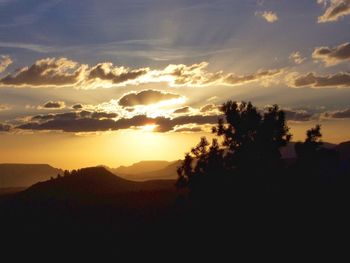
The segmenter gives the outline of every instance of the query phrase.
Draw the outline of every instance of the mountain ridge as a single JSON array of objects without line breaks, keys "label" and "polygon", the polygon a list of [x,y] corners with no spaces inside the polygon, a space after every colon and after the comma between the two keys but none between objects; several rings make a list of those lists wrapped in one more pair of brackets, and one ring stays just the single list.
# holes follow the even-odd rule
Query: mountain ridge
[{"label": "mountain ridge", "polygon": [[165,180],[153,180],[145,182],[137,182],[124,179],[112,173],[103,167],[88,167],[77,170],[78,173],[59,177],[43,182],[36,183],[21,193],[23,194],[37,197],[70,198],[85,196],[96,196],[103,195],[120,194],[129,192],[152,191],[158,191],[172,188],[175,184],[175,181]]},{"label": "mountain ridge", "polygon": [[52,166],[48,164],[35,164],[13,163],[0,163],[0,188],[17,187],[27,187],[31,185],[40,181],[44,181],[48,180],[52,177],[56,177],[58,173],[59,174],[63,174],[63,170]]}]

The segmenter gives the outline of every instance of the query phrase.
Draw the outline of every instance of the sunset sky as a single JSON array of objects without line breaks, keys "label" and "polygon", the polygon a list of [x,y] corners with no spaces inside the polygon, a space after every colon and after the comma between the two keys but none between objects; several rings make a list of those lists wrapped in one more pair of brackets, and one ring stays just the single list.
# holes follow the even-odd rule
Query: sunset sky
[{"label": "sunset sky", "polygon": [[79,1],[57,0],[0,0],[0,162],[47,163],[60,168],[74,168],[103,164],[113,167],[130,164],[142,160],[176,160],[197,143],[201,136],[211,137],[210,130],[220,114],[217,106],[228,100],[250,101],[262,110],[269,105],[278,104],[284,109],[295,140],[303,139],[306,130],[318,123],[322,125],[324,141],[335,143],[350,140],[350,0],[170,0],[89,0]]}]

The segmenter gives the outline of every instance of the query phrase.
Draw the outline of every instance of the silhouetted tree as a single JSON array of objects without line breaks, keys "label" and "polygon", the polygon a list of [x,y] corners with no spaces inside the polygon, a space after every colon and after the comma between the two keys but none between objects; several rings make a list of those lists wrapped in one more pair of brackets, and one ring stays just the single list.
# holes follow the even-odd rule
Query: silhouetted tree
[{"label": "silhouetted tree", "polygon": [[64,178],[65,177],[70,175],[70,172],[67,170],[65,170],[63,174]]},{"label": "silhouetted tree", "polygon": [[[178,171],[178,186],[188,186],[192,192],[205,191],[209,187],[211,192],[214,186],[222,187],[227,186],[227,182],[231,182],[234,175],[239,176],[267,177],[277,174],[278,168],[282,167],[281,154],[279,148],[286,145],[291,139],[291,135],[286,124],[285,113],[276,105],[268,108],[262,113],[257,110],[251,103],[227,101],[220,109],[224,114],[224,118],[219,119],[217,126],[212,129],[218,138],[213,140],[211,144],[203,137],[198,145],[191,150],[191,152],[186,154],[185,159]],[[219,144],[218,139],[222,139],[221,145]]]},{"label": "silhouetted tree", "polygon": [[298,161],[300,161],[305,162],[303,161],[309,162],[320,149],[323,143],[321,140],[322,135],[321,132],[321,127],[320,125],[316,125],[315,127],[308,130],[307,130],[306,134],[306,138],[304,142],[297,142],[295,145],[295,151],[297,155]]},{"label": "silhouetted tree", "polygon": [[295,145],[295,151],[297,156],[297,160],[296,165],[297,170],[295,171],[298,176],[299,184],[304,184],[308,187],[312,186],[315,187],[319,185],[319,183],[325,183],[329,184],[329,181],[336,178],[337,168],[339,164],[339,157],[337,152],[333,149],[328,149],[323,146],[321,129],[321,125],[317,125],[313,128],[309,129],[306,133],[306,139],[302,142],[297,142]]}]

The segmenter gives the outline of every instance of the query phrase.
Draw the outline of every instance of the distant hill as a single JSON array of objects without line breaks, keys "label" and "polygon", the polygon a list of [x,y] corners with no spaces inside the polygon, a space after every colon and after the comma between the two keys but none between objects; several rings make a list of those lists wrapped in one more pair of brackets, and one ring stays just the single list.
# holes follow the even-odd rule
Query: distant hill
[{"label": "distant hill", "polygon": [[[295,142],[290,142],[286,147],[282,147],[280,150],[282,157],[282,158],[287,159],[292,159],[296,158],[296,155],[294,147],[295,147]],[[334,148],[338,146],[335,144],[324,142],[323,145],[323,147],[328,148]]]},{"label": "distant hill", "polygon": [[[113,168],[105,167],[110,171],[115,174],[121,177],[129,180],[138,181],[156,180],[163,179],[177,179],[177,169],[181,164],[181,160],[171,162],[163,161],[142,161],[134,164],[130,166],[121,166],[118,168]],[[291,161],[295,160],[296,156],[295,149],[295,142],[291,142],[285,147],[281,147],[281,152],[282,158]],[[349,147],[349,151],[347,155],[347,159],[350,159],[350,142],[346,143],[342,143],[338,145],[324,142],[323,147],[328,148],[333,148],[341,150],[341,155],[345,155],[345,150]]]},{"label": "distant hill", "polygon": [[168,166],[172,162],[164,161],[142,161],[135,163],[130,166],[121,166],[117,168],[113,169],[113,173],[119,174],[136,175],[141,173],[145,173],[154,171],[162,169]]},{"label": "distant hill", "polygon": [[21,187],[27,187],[41,181],[45,181],[50,179],[50,177],[56,177],[58,173],[62,174],[62,170],[53,167],[47,164],[18,164],[13,163],[9,164],[0,164],[0,188]]},{"label": "distant hill", "polygon": [[26,195],[41,197],[52,197],[63,198],[87,196],[118,194],[130,192],[151,191],[168,190],[174,188],[175,181],[166,180],[139,182],[130,181],[117,176],[104,168],[105,167],[92,167],[80,169],[78,175],[71,175],[54,179],[47,181],[38,183],[30,187],[22,193]]},{"label": "distant hill", "polygon": [[137,181],[158,180],[162,180],[177,179],[177,173],[176,171],[182,160],[178,160],[176,161],[142,161],[134,164],[130,166],[121,166],[118,168],[114,168],[104,167],[114,174],[123,178],[130,180]]}]

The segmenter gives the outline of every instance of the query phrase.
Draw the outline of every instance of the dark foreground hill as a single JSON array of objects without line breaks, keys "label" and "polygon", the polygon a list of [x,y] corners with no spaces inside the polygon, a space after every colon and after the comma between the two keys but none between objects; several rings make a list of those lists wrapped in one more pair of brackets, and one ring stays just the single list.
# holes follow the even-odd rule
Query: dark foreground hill
[{"label": "dark foreground hill", "polygon": [[349,199],[343,195],[332,199],[333,193],[299,192],[291,188],[284,188],[288,191],[262,191],[258,193],[234,187],[228,196],[220,195],[220,189],[213,188],[211,193],[203,204],[190,201],[185,193],[176,191],[173,181],[132,182],[116,176],[102,167],[80,169],[74,174],[35,184],[23,192],[0,197],[0,232],[3,240],[14,240],[13,246],[19,248],[22,241],[26,247],[33,246],[34,250],[45,244],[61,254],[67,252],[63,247],[68,245],[73,248],[74,252],[83,251],[84,255],[100,246],[118,254],[125,253],[129,256],[136,254],[142,256],[148,253],[153,255],[161,253],[181,253],[190,253],[202,256],[205,251],[215,251],[228,254],[246,249],[245,255],[259,254],[273,248],[272,253],[292,249],[284,255],[294,254],[297,246],[307,246],[318,240],[324,240],[331,232],[347,233],[345,228],[348,218],[345,207]]},{"label": "dark foreground hill", "polygon": [[[93,243],[109,239],[111,245],[124,249],[127,244],[134,248],[139,242],[146,242],[145,236],[170,232],[172,229],[164,229],[175,217],[171,216],[176,210],[176,205],[178,196],[174,180],[158,180],[143,182],[135,182],[126,180],[111,173],[102,167],[93,167],[79,170],[74,174],[63,176],[43,182],[38,183],[19,193],[0,196],[0,231],[3,237],[14,237],[16,241],[34,237],[40,240],[50,240],[51,243],[57,241],[65,243],[74,241],[76,248],[84,242]],[[28,246],[32,242],[26,240]]]},{"label": "dark foreground hill", "polygon": [[0,164],[0,188],[27,187],[41,181],[45,181],[50,179],[51,177],[55,177],[59,174],[62,174],[63,170],[55,168],[47,164],[18,164],[12,163],[10,164]]},{"label": "dark foreground hill", "polygon": [[335,147],[335,148],[340,154],[341,159],[344,160],[350,160],[350,141],[346,141],[348,142],[343,142],[339,144],[336,146]]},{"label": "dark foreground hill", "polygon": [[78,196],[89,196],[112,195],[134,192],[151,191],[173,190],[176,181],[164,180],[158,180],[142,182],[134,182],[121,178],[110,172],[103,167],[92,167],[78,170],[77,174],[59,177],[57,178],[35,184],[27,189],[21,194],[28,196],[58,198],[62,197],[67,198]]}]

